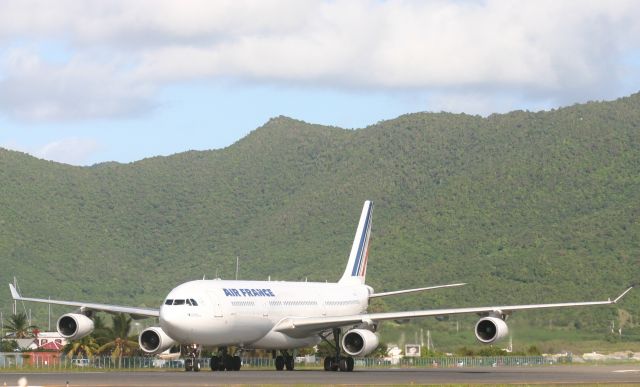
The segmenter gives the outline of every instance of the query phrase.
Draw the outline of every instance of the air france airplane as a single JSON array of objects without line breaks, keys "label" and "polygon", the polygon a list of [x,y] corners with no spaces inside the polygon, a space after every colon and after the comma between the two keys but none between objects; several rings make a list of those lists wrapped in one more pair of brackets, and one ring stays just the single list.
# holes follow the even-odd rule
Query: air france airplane
[{"label": "air france airplane", "polygon": [[[218,347],[218,353],[210,359],[211,370],[239,370],[241,366],[240,352],[250,349],[263,349],[272,351],[276,370],[294,370],[292,351],[298,348],[312,346],[326,340],[333,348],[336,354],[324,359],[324,369],[328,371],[353,371],[355,357],[364,356],[374,351],[379,343],[376,331],[381,321],[464,314],[477,314],[479,319],[475,326],[475,334],[480,343],[492,343],[508,335],[507,316],[519,310],[616,304],[631,288],[613,300],[529,305],[475,307],[378,313],[367,313],[367,307],[372,298],[389,296],[464,285],[459,283],[378,293],[365,284],[372,220],[373,202],[365,201],[345,271],[337,283],[261,281],[196,280],[184,283],[171,290],[158,310],[154,309],[23,297],[10,285],[13,300],[38,302],[76,307],[76,311],[62,315],[57,322],[57,331],[68,340],[79,339],[93,332],[94,324],[91,318],[96,311],[128,314],[135,318],[158,318],[159,326],[147,328],[139,336],[140,349],[149,354],[159,354],[178,344],[186,348],[185,370],[200,371],[199,355],[203,346]],[[239,349],[232,354],[226,349],[231,346]]]}]

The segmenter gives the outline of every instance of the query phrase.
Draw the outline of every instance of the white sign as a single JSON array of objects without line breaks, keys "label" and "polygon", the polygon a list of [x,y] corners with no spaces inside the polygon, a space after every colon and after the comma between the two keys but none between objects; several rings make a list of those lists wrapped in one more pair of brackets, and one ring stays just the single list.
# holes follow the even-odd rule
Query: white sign
[{"label": "white sign", "polygon": [[420,357],[421,355],[421,346],[417,344],[406,344],[405,347],[405,356],[408,357]]}]

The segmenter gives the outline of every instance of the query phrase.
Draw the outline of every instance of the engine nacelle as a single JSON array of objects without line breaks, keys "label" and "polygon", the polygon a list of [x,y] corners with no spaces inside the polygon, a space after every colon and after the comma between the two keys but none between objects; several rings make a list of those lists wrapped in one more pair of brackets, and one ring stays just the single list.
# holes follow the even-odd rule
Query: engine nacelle
[{"label": "engine nacelle", "polygon": [[174,340],[167,335],[160,327],[152,327],[146,329],[139,334],[139,347],[145,352],[149,354],[157,354],[163,352],[177,344]]},{"label": "engine nacelle", "polygon": [[365,329],[353,329],[344,334],[342,340],[342,347],[345,352],[351,356],[365,356],[374,351],[379,346],[379,337],[374,333]]},{"label": "engine nacelle", "polygon": [[86,336],[92,333],[94,329],[94,322],[88,317],[82,314],[71,313],[60,316],[56,324],[57,330],[59,334],[68,340],[76,340]]},{"label": "engine nacelle", "polygon": [[475,335],[478,340],[483,343],[487,344],[492,343],[506,337],[508,334],[508,327],[505,321],[499,318],[493,317],[484,317],[477,322],[475,326]]}]

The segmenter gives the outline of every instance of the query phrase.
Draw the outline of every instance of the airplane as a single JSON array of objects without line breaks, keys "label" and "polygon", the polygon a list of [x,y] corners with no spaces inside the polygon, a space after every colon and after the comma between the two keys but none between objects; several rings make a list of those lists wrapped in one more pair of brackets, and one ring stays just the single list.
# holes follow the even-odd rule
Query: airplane
[{"label": "airplane", "polygon": [[[473,307],[374,313],[367,313],[369,301],[375,298],[462,286],[466,283],[458,283],[377,293],[365,283],[372,223],[373,202],[365,201],[346,267],[341,278],[336,283],[227,280],[196,280],[181,284],[170,291],[158,309],[22,297],[13,285],[9,285],[13,300],[44,303],[77,307],[74,312],[62,315],[57,321],[56,326],[59,333],[68,340],[79,339],[93,332],[94,324],[91,318],[95,312],[124,313],[136,318],[157,318],[160,326],[148,327],[140,333],[138,341],[141,350],[150,355],[159,354],[177,345],[186,348],[185,371],[200,371],[201,365],[198,360],[203,346],[219,348],[217,354],[210,358],[209,365],[212,371],[239,371],[242,364],[240,355],[244,350],[261,349],[272,351],[276,370],[294,370],[293,350],[314,345],[324,341],[332,345],[332,355],[324,358],[324,370],[329,371],[354,371],[354,357],[366,356],[377,348],[379,340],[376,330],[382,321],[433,317],[440,318],[461,314],[477,314],[479,318],[474,329],[476,338],[482,343],[490,344],[508,336],[507,318],[515,311],[540,309],[617,304],[634,286],[628,288],[614,300],[524,305]],[[238,349],[233,354],[227,349],[232,346]]]}]

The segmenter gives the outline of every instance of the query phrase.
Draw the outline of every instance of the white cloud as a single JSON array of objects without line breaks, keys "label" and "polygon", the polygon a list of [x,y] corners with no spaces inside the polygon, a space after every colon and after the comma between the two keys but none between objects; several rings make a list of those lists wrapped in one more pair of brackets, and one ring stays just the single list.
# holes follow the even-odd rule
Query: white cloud
[{"label": "white cloud", "polygon": [[50,142],[40,146],[27,146],[21,145],[14,141],[8,141],[1,145],[4,148],[22,152],[28,153],[38,158],[73,165],[87,165],[96,152],[100,151],[102,147],[96,140],[85,138],[71,137]]},{"label": "white cloud", "polygon": [[147,111],[154,106],[154,93],[169,83],[234,78],[242,81],[350,89],[401,90],[426,90],[451,100],[470,94],[490,99],[484,106],[500,104],[509,93],[536,106],[542,101],[565,103],[618,96],[629,71],[624,57],[640,51],[640,2],[629,0],[605,2],[595,0],[475,1],[307,1],[166,1],[56,1],[18,1],[0,2],[0,41],[58,39],[71,46],[72,57],[66,64],[49,64],[32,52],[25,54],[7,50],[0,73],[0,112],[22,119],[78,119],[132,115]]},{"label": "white cloud", "polygon": [[153,107],[151,96],[154,86],[141,83],[131,77],[116,60],[107,60],[99,63],[93,58],[88,58],[78,55],[66,64],[52,64],[44,62],[35,53],[21,49],[9,50],[5,63],[5,78],[0,80],[0,111],[11,117],[32,121],[49,121],[98,118],[106,116],[125,116],[134,115]]},{"label": "white cloud", "polygon": [[85,165],[92,155],[101,148],[97,141],[92,139],[72,138],[67,138],[48,143],[33,152],[36,157],[68,164],[77,165]]}]

